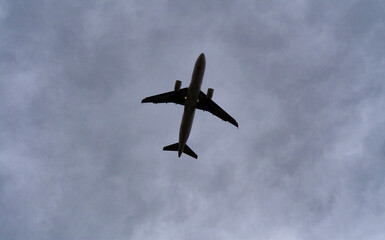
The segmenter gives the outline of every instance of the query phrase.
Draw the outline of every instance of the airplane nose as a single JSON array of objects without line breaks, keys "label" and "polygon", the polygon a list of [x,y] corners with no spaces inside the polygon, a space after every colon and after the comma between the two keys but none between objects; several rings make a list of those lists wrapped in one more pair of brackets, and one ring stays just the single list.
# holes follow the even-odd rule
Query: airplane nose
[{"label": "airplane nose", "polygon": [[198,58],[198,62],[202,63],[200,64],[205,64],[205,57],[204,53],[201,53]]}]

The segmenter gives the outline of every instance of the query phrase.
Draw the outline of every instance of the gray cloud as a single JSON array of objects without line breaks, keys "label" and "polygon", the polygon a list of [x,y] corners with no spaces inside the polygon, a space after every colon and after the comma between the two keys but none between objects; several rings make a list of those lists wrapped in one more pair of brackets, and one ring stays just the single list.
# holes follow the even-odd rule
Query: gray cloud
[{"label": "gray cloud", "polygon": [[[384,4],[379,1],[304,1],[270,1],[229,3],[198,1],[190,3],[171,1],[49,1],[0,1],[0,8],[0,179],[0,238],[12,239],[255,239],[384,239],[384,184],[385,158],[383,101],[385,97],[382,81],[384,74]],[[185,87],[189,82],[194,61],[204,51],[208,62],[202,91],[210,87],[215,89],[214,100],[238,120],[240,126],[238,130],[207,113],[197,112],[188,145],[200,155],[197,161],[184,156],[179,160],[174,152],[162,152],[163,146],[176,142],[183,108],[175,105],[140,105],[141,98],[171,90],[176,79],[181,79]]]}]

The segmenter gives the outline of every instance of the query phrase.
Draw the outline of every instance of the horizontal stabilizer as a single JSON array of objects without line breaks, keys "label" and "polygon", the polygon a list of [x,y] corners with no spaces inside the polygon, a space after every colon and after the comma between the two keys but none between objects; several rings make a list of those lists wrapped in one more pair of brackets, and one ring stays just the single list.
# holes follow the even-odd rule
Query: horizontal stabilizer
[{"label": "horizontal stabilizer", "polygon": [[187,144],[186,144],[183,151],[184,153],[196,159],[198,158],[197,154],[196,154],[189,148]]},{"label": "horizontal stabilizer", "polygon": [[172,144],[164,147],[163,150],[166,151],[178,151],[178,149],[179,143],[174,143],[176,144]]},{"label": "horizontal stabilizer", "polygon": [[[196,159],[198,158],[197,154],[196,154],[189,148],[187,144],[186,144],[184,148],[183,153],[184,153]],[[166,151],[178,151],[179,145],[179,143],[174,143],[176,144],[172,144],[164,147],[163,150]]]}]

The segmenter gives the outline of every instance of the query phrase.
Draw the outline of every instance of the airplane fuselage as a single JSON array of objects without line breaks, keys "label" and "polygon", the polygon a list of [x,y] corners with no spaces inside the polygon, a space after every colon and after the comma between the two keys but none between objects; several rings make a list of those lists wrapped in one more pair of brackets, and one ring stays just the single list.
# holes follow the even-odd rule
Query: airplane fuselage
[{"label": "airplane fuselage", "polygon": [[184,107],[183,115],[180,127],[179,136],[179,141],[175,143],[163,147],[163,151],[178,151],[178,158],[183,153],[193,158],[197,159],[198,155],[186,144],[190,134],[196,109],[202,110],[211,113],[224,121],[226,121],[238,127],[238,122],[212,100],[213,92],[213,88],[208,88],[207,95],[200,90],[201,87],[206,65],[205,54],[200,54],[195,63],[190,84],[189,87],[181,88],[181,80],[176,80],[173,91],[171,91],[155,95],[144,98],[141,102],[144,103],[173,103],[183,105]]},{"label": "airplane fuselage", "polygon": [[183,151],[191,131],[191,129],[195,113],[196,106],[198,99],[205,70],[206,61],[205,60],[205,56],[202,52],[196,61],[193,72],[191,82],[189,86],[188,91],[186,98],[183,115],[181,123],[179,135],[179,139],[178,156],[180,157]]}]

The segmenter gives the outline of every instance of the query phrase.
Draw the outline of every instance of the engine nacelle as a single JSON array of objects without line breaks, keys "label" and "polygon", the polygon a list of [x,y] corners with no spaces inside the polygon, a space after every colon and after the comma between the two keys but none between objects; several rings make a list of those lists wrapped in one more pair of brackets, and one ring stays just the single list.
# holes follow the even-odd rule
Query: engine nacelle
[{"label": "engine nacelle", "polygon": [[176,80],[174,88],[175,91],[179,91],[182,83],[180,80]]},{"label": "engine nacelle", "polygon": [[215,89],[209,88],[208,87],[207,94],[208,99],[212,99],[214,90]]}]

